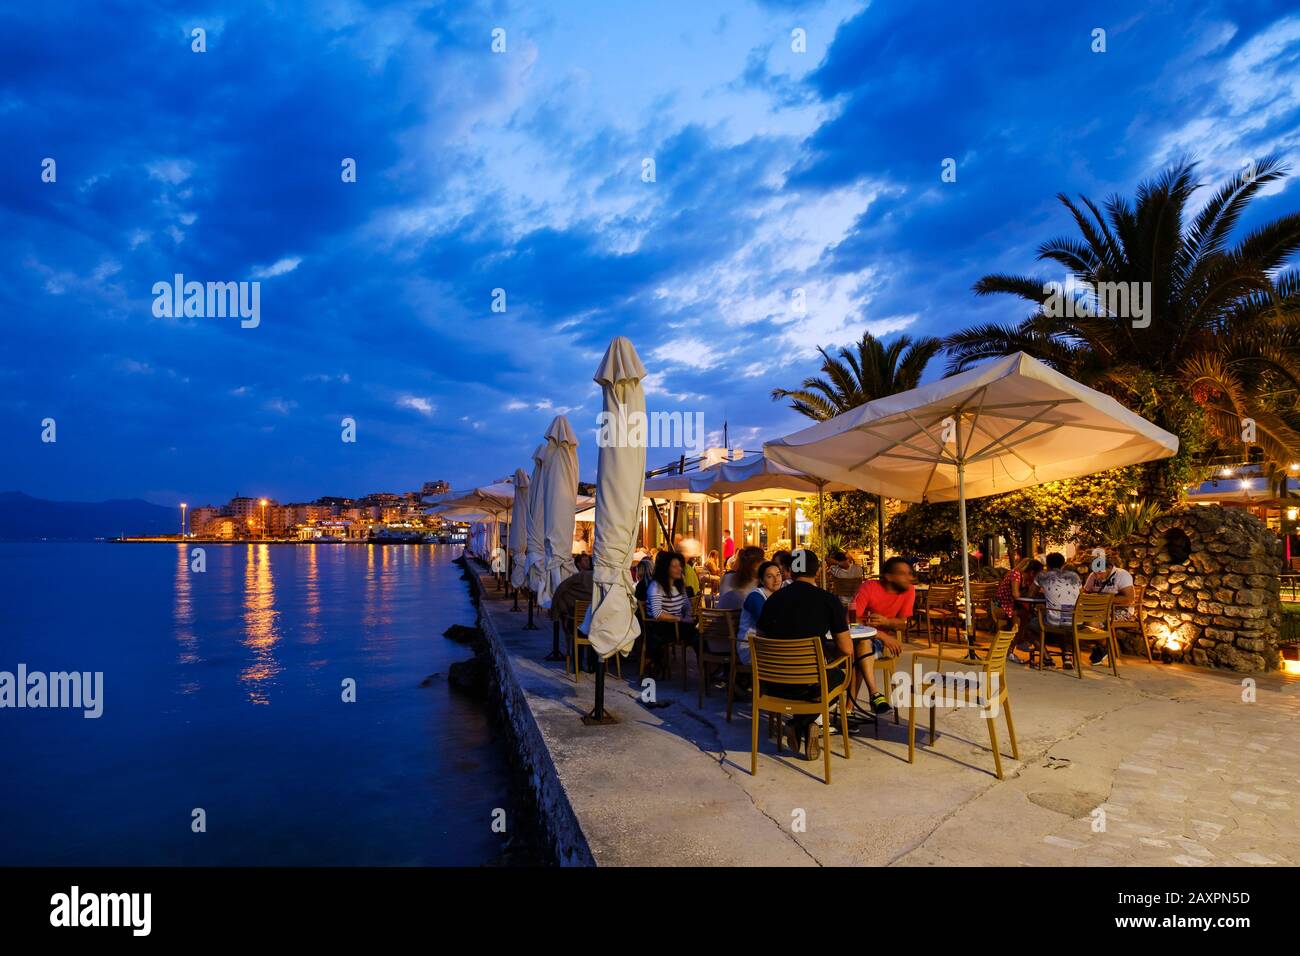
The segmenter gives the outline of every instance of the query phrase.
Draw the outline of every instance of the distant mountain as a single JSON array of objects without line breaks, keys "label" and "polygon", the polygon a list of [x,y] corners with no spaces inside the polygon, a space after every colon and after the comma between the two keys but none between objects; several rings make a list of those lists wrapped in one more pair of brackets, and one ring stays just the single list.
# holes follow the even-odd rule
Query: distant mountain
[{"label": "distant mountain", "polygon": [[42,539],[85,540],[123,535],[142,535],[175,533],[179,532],[179,513],[176,509],[160,506],[138,499],[117,499],[98,502],[63,502],[35,498],[20,492],[0,492],[0,540],[38,540]]}]

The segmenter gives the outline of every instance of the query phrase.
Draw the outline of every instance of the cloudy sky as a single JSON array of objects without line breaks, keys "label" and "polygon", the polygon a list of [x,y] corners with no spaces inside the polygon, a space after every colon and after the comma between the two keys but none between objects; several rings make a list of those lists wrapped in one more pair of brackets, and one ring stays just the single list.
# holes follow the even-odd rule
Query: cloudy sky
[{"label": "cloudy sky", "polygon": [[[768,395],[814,371],[813,346],[845,344],[862,334],[944,334],[973,322],[1019,318],[1014,301],[974,300],[970,284],[989,271],[1033,271],[1036,245],[1070,229],[1055,193],[1124,194],[1176,157],[1195,156],[1208,183],[1271,151],[1300,167],[1300,14],[1291,3],[1104,3],[738,0],[734,2],[224,3],[17,4],[0,13],[0,306],[0,488],[56,498],[220,502],[237,492],[291,500],[497,479],[525,462],[554,414],[566,413],[581,436],[582,477],[594,479],[597,391],[590,377],[611,336],[629,335],[648,366],[651,409],[704,413],[706,427],[749,449],[802,424]],[[190,281],[260,282],[260,324],[245,329],[236,318],[155,316],[154,284],[179,273]],[[1294,183],[1256,202],[1255,217],[1274,217],[1299,205]],[[357,442],[341,441],[342,419],[356,420]],[[57,442],[41,442],[44,418],[55,419]],[[941,181],[943,160],[956,160],[956,182]],[[1105,30],[1105,53],[1092,52],[1094,29]],[[493,289],[505,290],[505,312],[493,312]],[[356,160],[355,183],[340,174],[346,158]]]}]

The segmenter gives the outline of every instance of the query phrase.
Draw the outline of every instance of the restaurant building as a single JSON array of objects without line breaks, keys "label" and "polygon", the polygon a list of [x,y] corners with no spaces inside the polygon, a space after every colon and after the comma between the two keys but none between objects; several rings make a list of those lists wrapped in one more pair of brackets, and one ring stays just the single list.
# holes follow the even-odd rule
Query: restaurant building
[{"label": "restaurant building", "polygon": [[[667,501],[655,498],[648,492],[642,506],[639,543],[646,548],[666,547],[679,533],[685,539],[698,541],[703,552],[714,550],[722,551],[723,531],[730,531],[737,548],[753,545],[770,552],[782,548],[790,549],[809,542],[813,525],[800,506],[802,499],[788,498],[736,501]],[[680,456],[676,461],[648,470],[647,478],[673,474],[689,474],[728,460],[738,460],[752,453],[741,449],[708,448],[699,456]]]}]

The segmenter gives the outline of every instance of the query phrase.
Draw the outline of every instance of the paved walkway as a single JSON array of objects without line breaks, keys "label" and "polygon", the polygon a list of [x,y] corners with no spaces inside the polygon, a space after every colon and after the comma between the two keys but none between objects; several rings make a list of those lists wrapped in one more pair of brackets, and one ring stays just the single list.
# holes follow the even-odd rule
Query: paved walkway
[{"label": "paved walkway", "polygon": [[551,623],[541,616],[541,630],[523,631],[524,614],[512,612],[485,577],[484,623],[505,650],[594,860],[601,865],[1300,865],[1300,683],[1261,676],[1251,698],[1236,675],[1122,659],[1119,680],[1098,668],[1079,680],[1069,673],[1012,668],[1008,680],[1022,759],[1002,758],[1006,780],[995,780],[984,722],[974,710],[941,711],[935,746],[919,746],[915,764],[908,765],[906,712],[900,724],[883,723],[879,742],[868,728],[852,739],[852,758],[846,761],[834,736],[833,784],[821,783],[822,765],[775,752],[763,733],[758,776],[750,776],[748,703],[728,724],[720,691],[697,707],[697,676],[692,663],[685,693],[678,674],[654,690],[669,707],[651,710],[641,704],[634,660],[607,687],[607,702],[621,720],[615,727],[587,728],[578,719],[591,706],[593,682],[588,674],[576,686],[559,665],[542,662],[551,644]]}]

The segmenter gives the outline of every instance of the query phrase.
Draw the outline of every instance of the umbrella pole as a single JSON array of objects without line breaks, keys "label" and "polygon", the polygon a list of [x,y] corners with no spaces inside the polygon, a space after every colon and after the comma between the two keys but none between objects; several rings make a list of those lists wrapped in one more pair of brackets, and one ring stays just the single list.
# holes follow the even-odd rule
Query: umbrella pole
[{"label": "umbrella pole", "polygon": [[964,473],[965,467],[964,458],[959,456],[957,464],[959,518],[961,538],[963,580],[965,605],[964,624],[968,660],[978,659],[975,653],[972,628],[974,617],[974,610],[971,600],[968,535],[967,522],[966,501],[964,489]]},{"label": "umbrella pole", "polygon": [[[513,600],[511,611],[516,612],[520,611],[518,603],[519,588],[512,584],[511,588]],[[513,568],[514,562],[513,553],[508,556],[508,572],[512,583],[513,581]]]},{"label": "umbrella pole", "polygon": [[530,587],[528,591],[528,620],[524,629],[540,629],[534,622],[534,594]]},{"label": "umbrella pole", "polygon": [[818,536],[817,547],[824,552],[819,556],[821,560],[820,571],[820,586],[825,588],[825,563],[826,557],[824,545],[824,499],[823,494],[824,482],[819,482],[818,487]]},{"label": "umbrella pole", "polygon": [[560,653],[559,646],[560,620],[556,617],[553,621],[553,643],[551,653],[543,660],[550,661],[555,661],[566,660],[565,655]]},{"label": "umbrella pole", "polygon": [[596,666],[595,679],[595,695],[593,709],[582,717],[582,722],[589,726],[608,725],[618,723],[618,718],[604,707],[604,698],[606,667],[605,659],[598,657]]}]

